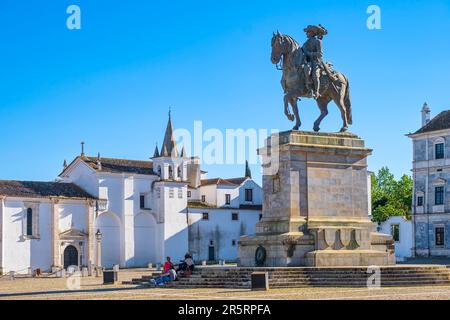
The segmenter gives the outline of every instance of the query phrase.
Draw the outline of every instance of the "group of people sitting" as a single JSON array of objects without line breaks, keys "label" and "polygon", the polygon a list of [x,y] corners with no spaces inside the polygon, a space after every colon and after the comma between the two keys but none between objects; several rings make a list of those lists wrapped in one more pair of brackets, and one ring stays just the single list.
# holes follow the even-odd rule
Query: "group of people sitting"
[{"label": "group of people sitting", "polygon": [[188,275],[192,274],[195,266],[194,261],[192,257],[189,253],[186,253],[184,260],[179,262],[177,270],[171,260],[170,256],[166,258],[166,262],[164,264],[163,273],[158,277],[150,280],[150,282],[156,286],[164,286],[165,283],[172,281],[176,281],[180,275]]}]

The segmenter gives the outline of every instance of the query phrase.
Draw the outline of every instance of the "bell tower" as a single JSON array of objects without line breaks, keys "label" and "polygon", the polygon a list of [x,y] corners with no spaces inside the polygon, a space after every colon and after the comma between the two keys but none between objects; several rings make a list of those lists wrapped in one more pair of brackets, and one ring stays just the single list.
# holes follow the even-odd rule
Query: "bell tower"
[{"label": "bell tower", "polygon": [[163,143],[160,149],[156,147],[152,158],[153,164],[153,171],[160,177],[155,182],[153,186],[153,198],[155,211],[163,224],[162,234],[164,245],[161,252],[163,257],[170,256],[175,261],[182,259],[184,255],[188,250],[188,228],[186,214],[187,200],[187,164],[189,159],[185,157],[184,147],[180,154],[174,136],[170,110],[164,137]]}]

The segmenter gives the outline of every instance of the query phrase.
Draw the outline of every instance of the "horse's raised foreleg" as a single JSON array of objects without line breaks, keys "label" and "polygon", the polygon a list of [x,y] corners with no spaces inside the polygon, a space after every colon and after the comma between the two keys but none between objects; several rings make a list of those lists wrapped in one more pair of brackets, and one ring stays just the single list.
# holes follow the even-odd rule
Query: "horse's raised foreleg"
[{"label": "horse's raised foreleg", "polygon": [[331,99],[329,98],[319,97],[316,101],[321,113],[314,123],[314,125],[313,130],[317,132],[320,130],[320,126],[321,122],[328,114],[328,110],[327,106]]},{"label": "horse's raised foreleg", "polygon": [[290,102],[295,116],[296,122],[294,128],[293,126],[293,130],[298,130],[301,125],[301,121],[300,119],[298,107],[297,102],[297,97],[291,97]]}]

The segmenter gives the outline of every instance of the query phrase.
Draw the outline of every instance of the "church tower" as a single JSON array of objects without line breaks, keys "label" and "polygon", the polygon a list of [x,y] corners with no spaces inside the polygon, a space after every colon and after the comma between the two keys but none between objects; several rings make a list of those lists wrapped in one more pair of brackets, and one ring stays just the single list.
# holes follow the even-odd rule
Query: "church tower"
[{"label": "church tower", "polygon": [[184,154],[184,147],[180,154],[174,136],[170,111],[169,116],[164,136],[163,144],[159,150],[156,146],[152,159],[153,163],[153,170],[160,178],[154,183],[153,190],[153,202],[154,210],[157,214],[159,222],[164,226],[161,231],[164,244],[160,252],[162,257],[170,256],[175,261],[183,258],[188,249],[188,233],[186,213],[187,203],[187,165],[188,159]]}]

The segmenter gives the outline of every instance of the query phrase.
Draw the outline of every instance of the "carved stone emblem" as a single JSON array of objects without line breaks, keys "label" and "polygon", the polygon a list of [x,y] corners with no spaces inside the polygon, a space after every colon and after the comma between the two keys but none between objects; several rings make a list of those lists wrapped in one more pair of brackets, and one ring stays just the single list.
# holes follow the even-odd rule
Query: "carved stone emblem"
[{"label": "carved stone emblem", "polygon": [[266,249],[261,245],[259,245],[255,253],[255,264],[257,267],[261,267],[264,266],[266,258]]}]

